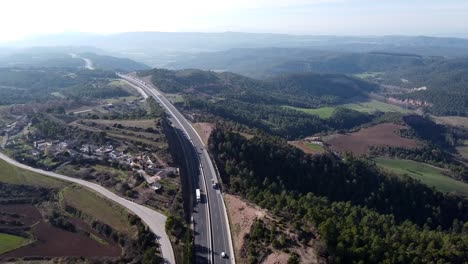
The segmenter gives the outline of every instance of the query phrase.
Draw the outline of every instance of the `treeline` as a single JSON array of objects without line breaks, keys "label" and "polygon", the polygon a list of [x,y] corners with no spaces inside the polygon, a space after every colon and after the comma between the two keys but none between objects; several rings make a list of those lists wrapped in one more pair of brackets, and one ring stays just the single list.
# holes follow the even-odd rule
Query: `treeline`
[{"label": "treeline", "polygon": [[361,261],[367,263],[386,262],[409,262],[422,263],[437,260],[454,263],[461,263],[467,259],[468,225],[468,206],[467,201],[459,197],[439,193],[410,178],[402,180],[397,177],[383,175],[369,162],[351,157],[346,157],[346,161],[340,161],[331,156],[310,156],[288,145],[283,140],[264,135],[248,140],[238,134],[217,129],[212,135],[209,145],[228,191],[242,196],[284,218],[305,238],[310,237],[314,226],[318,228],[327,245],[328,253],[336,262],[349,263]]},{"label": "treeline", "polygon": [[441,125],[442,124],[437,124],[428,118],[423,117],[418,115],[409,115],[403,117],[403,121],[408,125],[410,129],[401,131],[401,134],[406,137],[415,138],[425,141],[427,144],[432,145],[442,150],[453,151],[455,146],[468,137],[466,130],[460,128]]},{"label": "treeline", "polygon": [[186,97],[185,105],[187,109],[196,109],[203,112],[209,113],[212,115],[201,115],[198,117],[199,121],[219,121],[219,118],[262,130],[271,134],[281,136],[288,139],[301,138],[316,133],[333,130],[347,130],[352,128],[369,122],[380,117],[380,113],[374,114],[368,114],[349,109],[338,108],[333,112],[332,116],[326,119],[322,119],[317,116],[308,114],[300,111],[275,105],[265,105],[267,104],[245,102],[236,100],[224,100],[215,102],[211,102],[201,99]]},{"label": "treeline", "polygon": [[420,225],[428,224],[435,229],[439,224],[442,228],[449,228],[455,218],[465,221],[468,220],[468,202],[461,198],[440,193],[414,180],[410,179],[403,181],[396,177],[388,177],[380,173],[378,169],[368,161],[354,158],[352,156],[346,157],[346,161],[341,161],[329,155],[310,156],[287,144],[284,140],[263,135],[248,140],[237,134],[215,130],[211,138],[210,147],[220,164],[219,168],[224,172],[225,180],[232,192],[242,192],[247,195],[256,193],[257,189],[272,187],[277,190],[295,191],[301,193],[311,192],[320,196],[325,196],[332,201],[348,201],[372,208],[384,214],[393,214],[398,221],[410,220]]},{"label": "treeline", "polygon": [[128,95],[128,93],[119,88],[113,87],[109,85],[104,85],[104,80],[108,80],[116,77],[115,73],[111,72],[97,70],[95,71],[78,70],[70,68],[30,68],[26,69],[16,68],[2,68],[0,71],[0,105],[21,104],[32,102],[40,102],[57,96],[52,93],[60,93],[64,96],[68,96],[73,98],[80,97],[106,98],[118,95]]}]

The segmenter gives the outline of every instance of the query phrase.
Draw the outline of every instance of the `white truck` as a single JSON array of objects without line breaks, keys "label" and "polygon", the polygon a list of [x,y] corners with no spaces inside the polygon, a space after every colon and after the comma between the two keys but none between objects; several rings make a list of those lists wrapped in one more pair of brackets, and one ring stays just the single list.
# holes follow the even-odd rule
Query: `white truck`
[{"label": "white truck", "polygon": [[201,201],[201,196],[200,189],[196,189],[196,199],[199,204]]}]

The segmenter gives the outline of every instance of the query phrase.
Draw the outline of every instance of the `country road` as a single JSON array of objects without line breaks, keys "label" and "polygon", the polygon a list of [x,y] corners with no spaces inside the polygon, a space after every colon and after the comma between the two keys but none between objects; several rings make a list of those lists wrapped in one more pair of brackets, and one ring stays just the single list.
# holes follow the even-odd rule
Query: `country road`
[{"label": "country road", "polygon": [[85,64],[85,68],[90,70],[94,70],[95,68],[93,63],[90,59],[84,58],[74,53],[72,53],[68,54],[73,58],[82,58],[80,59],[84,60]]},{"label": "country road", "polygon": [[59,179],[75,183],[88,188],[121,205],[141,218],[141,219],[150,229],[156,236],[161,247],[162,253],[165,263],[175,264],[175,258],[171,243],[165,231],[165,225],[166,217],[162,214],[156,211],[123,198],[113,193],[100,185],[83,180],[70,177],[55,173],[34,168],[20,163],[10,158],[4,154],[0,152],[0,158],[8,163],[23,169],[31,171]]},{"label": "country road", "polygon": [[93,70],[95,69],[93,63],[90,59],[85,58],[81,58],[85,61],[85,68],[90,69],[88,70]]},{"label": "country road", "polygon": [[[187,143],[182,146],[184,154],[189,164],[196,164],[196,166],[191,166],[192,175],[196,180],[198,187],[201,191],[202,201],[195,206],[193,215],[195,232],[195,259],[196,263],[221,263],[225,264],[230,263],[235,263],[235,260],[230,228],[222,192],[212,187],[212,182],[218,183],[217,173],[212,162],[205,145],[198,134],[187,119],[163,96],[154,86],[136,78],[126,75],[118,75],[144,94],[154,97],[167,112],[174,127],[179,130]],[[221,252],[225,252],[227,256],[223,257]]]}]

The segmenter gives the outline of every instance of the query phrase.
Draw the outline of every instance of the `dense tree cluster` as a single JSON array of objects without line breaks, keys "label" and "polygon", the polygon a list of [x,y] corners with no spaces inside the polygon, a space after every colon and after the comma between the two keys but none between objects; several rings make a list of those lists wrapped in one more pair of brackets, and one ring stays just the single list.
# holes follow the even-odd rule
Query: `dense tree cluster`
[{"label": "dense tree cluster", "polygon": [[[398,97],[402,99],[413,99],[428,102],[431,106],[426,107],[429,112],[440,115],[450,115],[467,116],[468,114],[468,88],[468,59],[464,58],[447,60],[439,59],[416,66],[391,71],[383,75],[379,81],[388,84],[393,84],[410,88],[425,86],[427,89],[399,95]],[[400,82],[402,79],[409,80],[405,83]]]},{"label": "dense tree cluster", "polygon": [[424,141],[441,149],[450,151],[461,141],[467,137],[466,133],[463,129],[441,125],[436,123],[429,119],[418,115],[410,115],[403,117],[403,121],[411,128],[405,131],[402,131],[402,135],[408,137],[413,137]]},{"label": "dense tree cluster", "polygon": [[309,237],[313,226],[318,226],[320,235],[326,240],[328,252],[338,262],[348,263],[361,261],[368,262],[410,262],[421,263],[433,260],[445,260],[445,262],[460,263],[467,259],[468,206],[467,201],[462,198],[442,194],[411,179],[404,179],[383,175],[368,162],[349,157],[344,161],[340,161],[330,156],[309,156],[287,145],[283,140],[266,136],[261,136],[248,140],[235,133],[216,130],[210,140],[210,147],[223,177],[223,181],[230,192],[238,194],[288,220],[304,238]]},{"label": "dense tree cluster", "polygon": [[108,85],[108,79],[117,77],[111,72],[97,70],[93,71],[79,70],[67,68],[32,68],[28,69],[14,68],[2,68],[0,71],[0,105],[21,104],[35,101],[40,102],[52,98],[56,98],[57,93],[63,96],[73,98],[81,98],[85,97],[92,98],[107,98],[115,96],[125,96],[129,93],[120,88]]}]

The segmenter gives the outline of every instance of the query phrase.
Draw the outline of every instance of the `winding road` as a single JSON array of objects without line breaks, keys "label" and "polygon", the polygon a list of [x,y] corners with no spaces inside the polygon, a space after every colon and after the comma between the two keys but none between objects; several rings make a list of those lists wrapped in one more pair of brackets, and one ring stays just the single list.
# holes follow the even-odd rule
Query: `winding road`
[{"label": "winding road", "polygon": [[0,158],[6,162],[17,167],[51,177],[75,183],[88,188],[117,203],[126,208],[141,218],[141,219],[150,229],[156,236],[160,245],[162,253],[165,263],[175,264],[175,258],[171,243],[165,231],[165,225],[166,217],[162,214],[156,211],[123,198],[113,193],[100,185],[83,180],[70,177],[52,172],[34,168],[16,161],[2,153],[0,153]]}]

